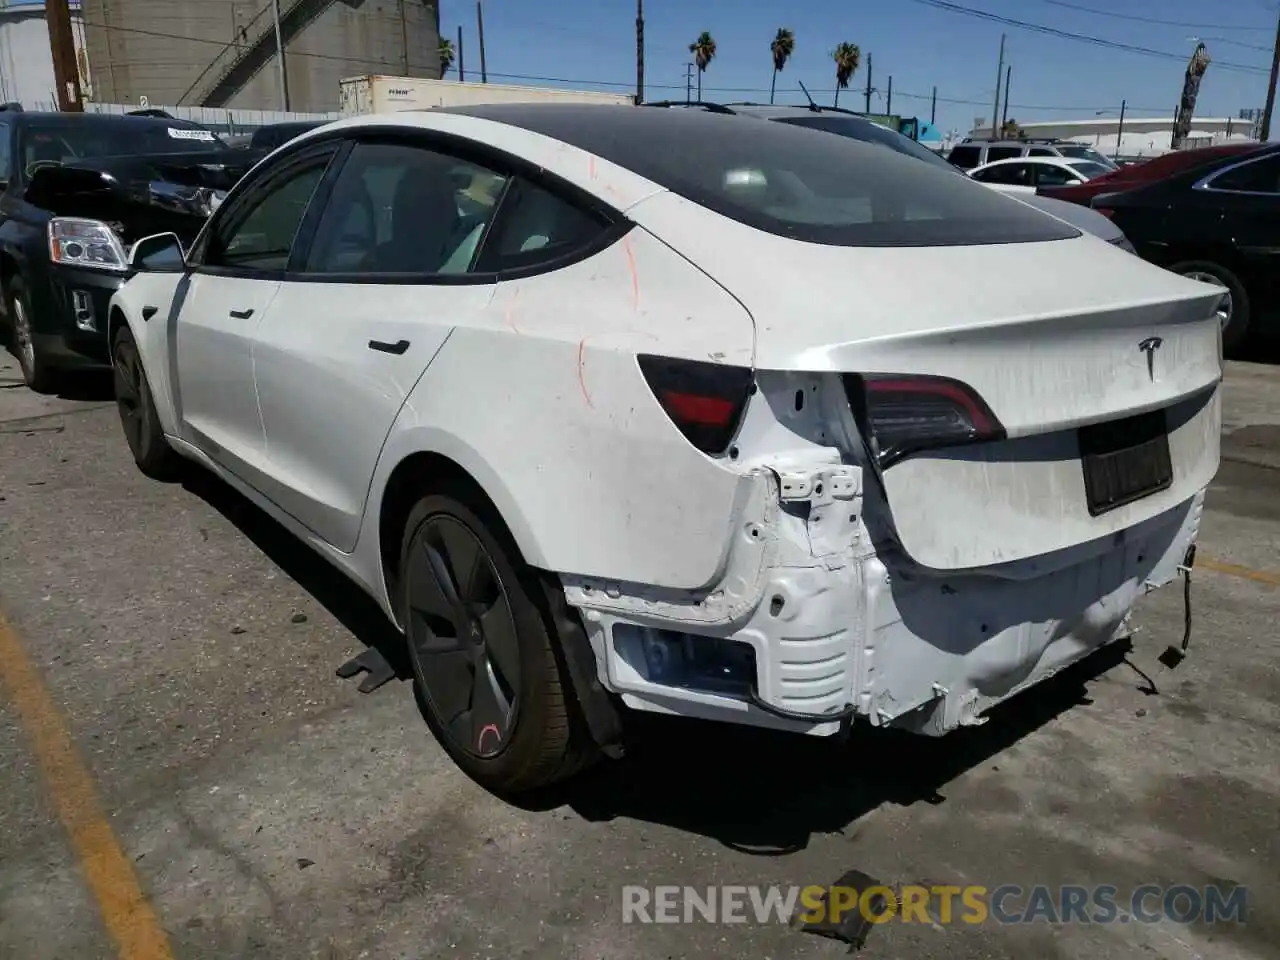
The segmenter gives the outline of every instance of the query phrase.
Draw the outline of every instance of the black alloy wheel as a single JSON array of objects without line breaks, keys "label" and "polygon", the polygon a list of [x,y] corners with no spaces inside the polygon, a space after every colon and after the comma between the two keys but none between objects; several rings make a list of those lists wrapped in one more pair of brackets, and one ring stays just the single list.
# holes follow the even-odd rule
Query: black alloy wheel
[{"label": "black alloy wheel", "polygon": [[178,463],[178,456],[165,439],[135,340],[129,328],[122,326],[115,337],[112,350],[114,390],[117,408],[127,443],[138,467],[144,474],[157,479],[166,479],[174,474]]},{"label": "black alloy wheel", "polygon": [[477,536],[455,517],[438,513],[418,527],[405,573],[410,601],[409,639],[415,669],[428,702],[455,747],[479,759],[491,759],[506,749],[518,714],[521,663],[515,623],[510,601],[499,572]]},{"label": "black alloy wheel", "polygon": [[401,544],[400,604],[409,654],[425,718],[441,745],[468,775],[494,793],[514,793],[547,785],[579,769],[582,759],[570,732],[569,712],[556,649],[559,642],[541,601],[538,576],[524,564],[496,513],[472,501],[438,494],[425,496],[410,513]]}]

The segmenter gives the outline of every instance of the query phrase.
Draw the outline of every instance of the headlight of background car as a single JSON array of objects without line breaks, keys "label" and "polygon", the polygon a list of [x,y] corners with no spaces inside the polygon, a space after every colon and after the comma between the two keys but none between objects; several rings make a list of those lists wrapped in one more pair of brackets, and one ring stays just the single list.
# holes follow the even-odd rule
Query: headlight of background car
[{"label": "headlight of background car", "polygon": [[48,227],[50,258],[53,263],[119,272],[128,271],[127,255],[118,236],[108,225],[100,221],[88,219],[56,217],[50,220]]}]

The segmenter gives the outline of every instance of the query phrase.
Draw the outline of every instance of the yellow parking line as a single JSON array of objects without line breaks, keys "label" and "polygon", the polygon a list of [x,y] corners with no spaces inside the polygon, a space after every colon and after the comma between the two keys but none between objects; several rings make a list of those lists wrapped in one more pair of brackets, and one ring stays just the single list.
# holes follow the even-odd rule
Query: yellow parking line
[{"label": "yellow parking line", "polygon": [[1225,575],[1249,580],[1274,586],[1280,586],[1280,573],[1256,570],[1251,568],[1232,564],[1206,557],[1197,557],[1194,565],[1195,569],[1204,569]]},{"label": "yellow parking line", "polygon": [[0,681],[32,742],[33,751],[107,929],[117,946],[121,960],[173,960],[168,940],[100,806],[91,775],[75,747],[65,719],[44,684],[16,632],[0,616]]}]

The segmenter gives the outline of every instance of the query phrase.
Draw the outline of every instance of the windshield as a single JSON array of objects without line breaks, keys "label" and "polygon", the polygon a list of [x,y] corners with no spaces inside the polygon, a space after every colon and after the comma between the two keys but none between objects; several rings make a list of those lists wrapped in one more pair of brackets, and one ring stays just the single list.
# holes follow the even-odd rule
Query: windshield
[{"label": "windshield", "polygon": [[892,152],[855,138],[834,136],[788,124],[684,110],[640,110],[564,104],[445,108],[532,130],[578,147],[632,171],[712,211],[762,231],[797,240],[836,246],[945,246],[1042,241],[1079,236],[1071,227],[946,169],[923,163],[904,163]]},{"label": "windshield", "polygon": [[1112,168],[1100,163],[1090,160],[1073,160],[1069,165],[1087,178],[1091,179],[1111,172]]},{"label": "windshield", "polygon": [[1115,164],[1094,148],[1084,145],[1060,145],[1056,148],[1061,156],[1071,159],[1084,159],[1100,164],[1108,170],[1116,169]]},{"label": "windshield", "polygon": [[179,120],[130,117],[88,117],[83,115],[73,119],[55,116],[21,124],[19,150],[23,169],[29,172],[34,165],[71,163],[83,159],[213,151],[225,148],[211,131]]}]

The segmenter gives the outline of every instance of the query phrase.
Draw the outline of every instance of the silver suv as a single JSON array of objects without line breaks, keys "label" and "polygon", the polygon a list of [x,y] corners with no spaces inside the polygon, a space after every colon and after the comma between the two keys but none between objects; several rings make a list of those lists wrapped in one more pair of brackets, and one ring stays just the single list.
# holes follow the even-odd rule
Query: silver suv
[{"label": "silver suv", "polygon": [[1102,164],[1109,169],[1116,169],[1116,164],[1091,146],[1069,141],[1048,139],[988,140],[976,140],[966,139],[951,149],[947,161],[960,168],[966,170],[999,160],[1027,157],[1059,157],[1069,159],[1083,159]]}]

